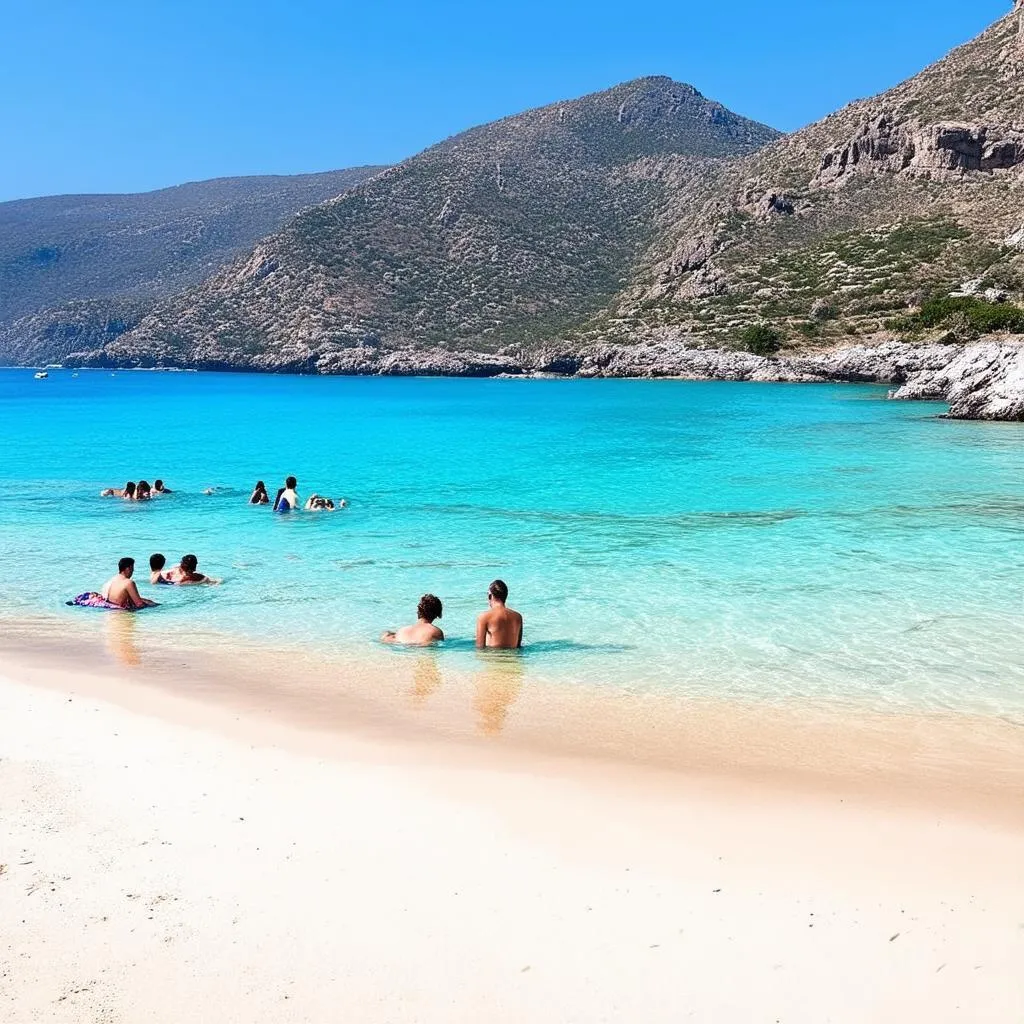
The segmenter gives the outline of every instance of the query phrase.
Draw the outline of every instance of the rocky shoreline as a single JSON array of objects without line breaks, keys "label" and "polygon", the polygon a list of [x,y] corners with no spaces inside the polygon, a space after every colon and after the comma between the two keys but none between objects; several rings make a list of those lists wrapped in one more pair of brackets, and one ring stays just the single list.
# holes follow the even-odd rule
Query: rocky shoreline
[{"label": "rocky shoreline", "polygon": [[[765,357],[734,350],[695,347],[682,340],[652,340],[632,345],[597,344],[584,349],[552,349],[534,354],[519,352],[490,353],[408,349],[389,351],[372,346],[356,346],[286,363],[258,357],[239,366],[207,361],[183,367],[169,360],[158,365],[168,368],[253,372],[364,376],[541,377],[673,379],[798,383],[833,382],[878,383],[892,386],[891,398],[902,400],[941,400],[950,403],[949,417],[961,419],[1024,421],[1024,338],[969,344],[940,343],[909,344],[893,340],[806,353]],[[67,359],[67,365],[119,368],[159,368],[152,361],[114,361],[103,351]]]}]

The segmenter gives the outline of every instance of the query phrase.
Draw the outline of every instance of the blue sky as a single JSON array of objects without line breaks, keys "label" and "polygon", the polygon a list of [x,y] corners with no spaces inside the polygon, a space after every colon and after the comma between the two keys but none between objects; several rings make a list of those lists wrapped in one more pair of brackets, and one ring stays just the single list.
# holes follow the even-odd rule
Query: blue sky
[{"label": "blue sky", "polygon": [[591,92],[646,74],[669,74],[742,113],[785,130],[795,129],[850,101],[893,86],[1010,10],[1011,0],[678,0],[609,3],[605,0],[521,0],[514,2],[295,0],[0,0],[0,200],[65,192],[136,191],[221,175],[300,172],[399,160],[457,131],[522,109]]}]

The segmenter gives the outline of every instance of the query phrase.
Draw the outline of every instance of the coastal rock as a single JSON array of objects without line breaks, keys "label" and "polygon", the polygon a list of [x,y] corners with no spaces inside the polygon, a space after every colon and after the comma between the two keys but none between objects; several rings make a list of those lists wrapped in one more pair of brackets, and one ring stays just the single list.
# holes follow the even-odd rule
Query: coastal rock
[{"label": "coastal rock", "polygon": [[949,417],[961,419],[1024,421],[1024,345],[1017,342],[975,344],[962,348],[946,365],[938,369],[922,371],[893,393],[893,398],[902,400],[921,399],[944,399],[950,403]]}]

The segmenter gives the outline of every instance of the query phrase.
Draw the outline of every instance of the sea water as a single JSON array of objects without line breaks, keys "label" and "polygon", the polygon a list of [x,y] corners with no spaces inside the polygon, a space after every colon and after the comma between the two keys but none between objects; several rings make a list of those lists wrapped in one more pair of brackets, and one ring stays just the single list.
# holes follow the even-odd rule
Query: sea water
[{"label": "sea water", "polygon": [[[0,370],[0,625],[44,613],[77,625],[109,614],[65,607],[66,598],[101,585],[123,554],[135,556],[143,592],[163,602],[137,618],[144,635],[180,643],[266,644],[341,657],[391,657],[376,641],[381,631],[413,620],[421,593],[441,596],[448,643],[439,656],[456,668],[471,659],[475,616],[485,608],[488,583],[501,576],[526,619],[523,673],[546,682],[774,702],[824,700],[866,707],[971,710],[1020,717],[1024,707],[1024,426],[946,421],[941,404],[897,404],[873,386],[557,380],[384,379],[63,370],[37,381],[30,370]],[[350,503],[344,511],[280,514],[246,503],[258,478],[272,495],[292,473],[304,498],[314,491]],[[174,562],[190,551],[222,587],[149,588],[147,561],[155,550]],[[100,489],[160,476],[175,493],[144,504],[99,497]]]}]

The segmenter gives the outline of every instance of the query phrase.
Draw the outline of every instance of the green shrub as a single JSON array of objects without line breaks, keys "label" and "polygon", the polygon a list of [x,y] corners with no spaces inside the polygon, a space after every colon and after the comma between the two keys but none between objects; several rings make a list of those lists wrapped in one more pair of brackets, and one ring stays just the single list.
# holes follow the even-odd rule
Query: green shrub
[{"label": "green shrub", "polygon": [[743,349],[755,355],[767,357],[777,353],[781,347],[781,335],[773,328],[765,324],[757,324],[745,328],[740,335],[740,343]]},{"label": "green shrub", "polygon": [[1011,304],[997,304],[973,297],[957,297],[943,296],[927,300],[916,315],[905,318],[911,328],[936,328],[957,325],[970,328],[979,334],[987,334],[1001,332],[1024,333],[1024,309]]}]

